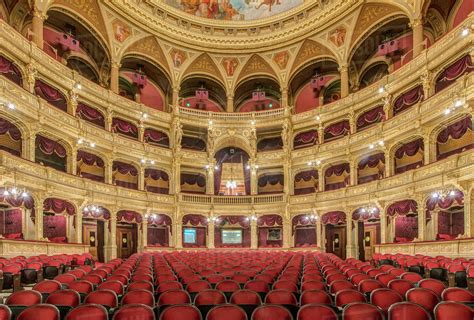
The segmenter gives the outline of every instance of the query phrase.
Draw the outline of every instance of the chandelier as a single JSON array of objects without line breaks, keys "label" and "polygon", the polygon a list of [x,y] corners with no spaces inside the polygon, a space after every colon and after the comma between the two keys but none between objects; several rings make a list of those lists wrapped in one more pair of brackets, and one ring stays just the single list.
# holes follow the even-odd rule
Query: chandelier
[{"label": "chandelier", "polygon": [[218,220],[218,217],[214,216],[212,216],[208,218],[207,221],[209,222],[213,221],[211,222],[218,222],[219,218]]},{"label": "chandelier", "polygon": [[367,205],[369,206],[362,207],[360,208],[360,212],[363,213],[367,213],[374,214],[378,212],[378,208],[377,207],[372,205]]},{"label": "chandelier", "polygon": [[257,221],[258,219],[258,217],[254,214],[253,214],[248,217],[246,217],[246,221]]},{"label": "chandelier", "polygon": [[312,215],[307,215],[305,218],[305,220],[310,220],[311,222],[315,222],[318,218],[318,216],[314,214],[310,214]]},{"label": "chandelier", "polygon": [[235,189],[237,188],[237,184],[235,180],[231,179],[232,180],[228,180],[226,183],[226,188],[231,189]]},{"label": "chandelier", "polygon": [[16,199],[23,198],[27,198],[30,196],[25,188],[19,188],[15,186],[9,188],[7,187],[6,186],[3,192],[3,196],[6,198],[7,197]]},{"label": "chandelier", "polygon": [[448,188],[440,191],[436,191],[431,194],[431,197],[434,199],[439,199],[443,200],[443,199],[455,197],[457,193],[457,190],[450,188]]},{"label": "chandelier", "polygon": [[99,206],[93,205],[88,205],[82,210],[86,213],[90,213],[97,214],[97,215],[101,213],[101,208]]}]

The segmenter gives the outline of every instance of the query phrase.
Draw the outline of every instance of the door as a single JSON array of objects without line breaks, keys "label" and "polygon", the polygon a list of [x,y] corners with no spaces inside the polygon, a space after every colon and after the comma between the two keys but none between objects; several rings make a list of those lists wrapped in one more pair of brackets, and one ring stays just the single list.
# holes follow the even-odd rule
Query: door
[{"label": "door", "polygon": [[118,258],[126,259],[132,255],[132,254],[137,252],[137,229],[135,224],[130,224],[123,226],[117,226],[117,252]]},{"label": "door", "polygon": [[340,226],[326,225],[326,252],[332,253],[336,255],[342,259],[345,259],[346,255],[346,226]]},{"label": "door", "polygon": [[95,260],[98,260],[98,251],[97,230],[97,226],[94,220],[90,222],[84,221],[82,231],[83,229],[83,243],[87,245],[89,245],[89,250],[90,254],[94,257]]},{"label": "door", "polygon": [[364,244],[364,248],[365,260],[368,261],[372,259],[372,257],[374,250],[374,244],[376,243],[377,235],[377,229],[375,225],[370,225],[372,226],[365,226],[364,231],[364,241],[363,239]]}]

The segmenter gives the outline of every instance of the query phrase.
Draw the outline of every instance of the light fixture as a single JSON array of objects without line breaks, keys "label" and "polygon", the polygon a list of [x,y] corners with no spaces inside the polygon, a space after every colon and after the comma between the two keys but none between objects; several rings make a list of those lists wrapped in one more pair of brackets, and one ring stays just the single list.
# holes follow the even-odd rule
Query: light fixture
[{"label": "light fixture", "polygon": [[256,121],[255,120],[251,120],[251,124],[253,127],[256,123]]},{"label": "light fixture", "polygon": [[209,222],[218,222],[219,219],[218,218],[214,216],[210,216],[207,220]]},{"label": "light fixture", "polygon": [[367,213],[374,214],[378,212],[378,208],[376,206],[372,205],[369,205],[362,207],[359,209],[361,213]]},{"label": "light fixture", "polygon": [[374,149],[376,146],[377,145],[381,147],[383,147],[385,144],[383,140],[378,141],[376,144],[371,144],[369,145],[369,149]]},{"label": "light fixture", "polygon": [[213,121],[211,120],[208,121],[209,125],[213,125]]},{"label": "light fixture", "polygon": [[143,114],[142,112],[141,118],[143,119],[147,119],[148,118],[148,114],[144,112]]},{"label": "light fixture", "polygon": [[246,169],[249,170],[251,169],[256,170],[259,168],[259,165],[254,164],[256,165],[247,164]]},{"label": "light fixture", "polygon": [[308,166],[317,166],[321,165],[322,162],[320,160],[316,160],[314,161],[310,161],[308,162]]},{"label": "light fixture", "polygon": [[249,215],[251,216],[246,217],[246,221],[257,221],[258,219],[258,217],[254,214]]},{"label": "light fixture", "polygon": [[85,206],[83,210],[84,212],[89,213],[97,214],[97,215],[101,213],[101,209],[100,207],[96,205],[91,204],[86,206]]},{"label": "light fixture", "polygon": [[306,220],[312,222],[310,223],[315,223],[315,222],[318,218],[318,216],[314,214],[310,214],[308,215],[307,215],[303,218]]},{"label": "light fixture", "polygon": [[144,158],[143,158],[139,161],[143,164],[149,164],[153,165],[155,164],[155,160],[148,160]]},{"label": "light fixture", "polygon": [[317,121],[320,121],[321,120],[321,116],[319,115],[317,115],[316,118]]},{"label": "light fixture", "polygon": [[82,86],[80,82],[76,82],[74,85],[74,89],[79,90],[83,89],[82,88]]},{"label": "light fixture", "polygon": [[378,93],[381,94],[385,92],[385,87],[384,86],[380,86],[378,90]]},{"label": "light fixture", "polygon": [[449,107],[445,109],[444,113],[445,115],[449,115],[452,112],[459,108],[463,107],[465,103],[464,102],[462,99],[456,99],[453,104]]},{"label": "light fixture", "polygon": [[226,183],[226,188],[233,190],[233,189],[237,188],[237,184],[235,180],[231,179],[232,180],[228,180]]},{"label": "light fixture", "polygon": [[468,34],[469,36],[470,30],[468,27],[464,27],[461,32],[461,35],[464,37],[466,37]]},{"label": "light fixture", "polygon": [[434,199],[443,199],[455,197],[458,191],[455,189],[451,188],[447,188],[445,189],[436,191],[431,194],[431,197]]},{"label": "light fixture", "polygon": [[16,107],[14,103],[10,102],[2,102],[4,103],[0,103],[0,107],[7,108],[11,110],[17,109],[16,108]]},{"label": "light fixture", "polygon": [[81,145],[87,145],[92,148],[95,148],[96,144],[96,143],[91,141],[87,141],[87,140],[83,138],[79,138],[77,141],[78,144]]}]

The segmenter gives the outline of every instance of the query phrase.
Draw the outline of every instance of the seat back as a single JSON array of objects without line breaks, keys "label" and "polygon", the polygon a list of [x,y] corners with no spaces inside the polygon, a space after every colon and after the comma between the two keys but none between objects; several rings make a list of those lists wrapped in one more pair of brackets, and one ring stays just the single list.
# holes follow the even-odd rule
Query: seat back
[{"label": "seat back", "polygon": [[211,289],[211,284],[208,282],[204,280],[199,280],[191,282],[187,285],[186,290],[191,293],[195,293],[210,289]]},{"label": "seat back", "polygon": [[367,320],[384,320],[384,317],[381,311],[375,306],[371,304],[366,303],[356,302],[357,303],[352,303],[345,306],[342,313],[344,320],[358,320],[362,319]]},{"label": "seat back", "polygon": [[435,279],[424,279],[418,282],[418,287],[432,290],[434,292],[440,297],[441,297],[442,293],[446,287],[443,282],[440,281]]},{"label": "seat back", "polygon": [[346,289],[338,292],[335,297],[335,302],[336,306],[341,307],[342,307],[348,304],[356,302],[366,302],[366,300],[365,296],[361,292],[351,289]]},{"label": "seat back", "polygon": [[446,301],[463,302],[474,302],[474,294],[472,293],[468,290],[462,288],[458,288],[450,287],[452,288],[447,288],[443,291],[442,296],[442,300]]},{"label": "seat back", "polygon": [[87,294],[93,291],[93,285],[91,282],[84,280],[79,280],[68,284],[68,288],[77,292],[81,294]]},{"label": "seat back", "polygon": [[151,307],[154,307],[155,303],[154,295],[150,291],[142,289],[140,290],[136,290],[130,291],[122,297],[121,304],[123,305],[132,304],[136,304],[140,303]]},{"label": "seat back", "polygon": [[328,293],[322,290],[307,290],[302,293],[300,297],[300,305],[302,306],[308,304],[319,304],[330,305],[332,304],[332,300]]},{"label": "seat back", "polygon": [[233,305],[222,305],[214,307],[207,313],[206,320],[247,320],[247,315],[243,309],[237,306]]},{"label": "seat back", "polygon": [[297,306],[297,300],[295,296],[292,292],[284,290],[274,290],[267,293],[267,294],[265,298],[265,304],[290,305]]},{"label": "seat back", "polygon": [[396,303],[401,302],[403,301],[403,297],[397,292],[391,289],[385,288],[381,288],[373,291],[372,292],[370,296],[370,302],[374,305],[378,307],[383,311],[387,313],[390,306]]},{"label": "seat back", "polygon": [[388,287],[389,288],[398,292],[401,296],[405,296],[406,292],[412,288],[414,287],[412,283],[410,281],[401,279],[396,279],[389,282]]},{"label": "seat back", "polygon": [[91,292],[85,298],[84,303],[86,303],[99,304],[109,308],[113,308],[117,307],[118,303],[118,299],[116,294],[113,291],[105,289],[99,289],[99,290]]},{"label": "seat back", "polygon": [[161,314],[159,320],[203,320],[200,312],[195,306],[189,305],[174,305],[166,308]]},{"label": "seat back", "polygon": [[377,289],[385,287],[383,285],[383,284],[376,280],[371,279],[367,279],[360,282],[358,288],[359,291],[366,294],[371,292]]},{"label": "seat back", "polygon": [[43,303],[42,302],[42,296],[40,292],[33,290],[28,290],[24,291],[18,291],[13,293],[9,296],[8,297],[5,303],[7,305],[30,306]]},{"label": "seat back", "polygon": [[180,282],[176,281],[168,281],[160,283],[157,289],[158,293],[162,293],[166,291],[173,290],[182,290],[183,288],[182,284]]},{"label": "seat back", "polygon": [[439,303],[439,298],[437,294],[429,289],[419,288],[414,288],[407,291],[406,296],[406,300],[410,302],[416,303],[422,306],[426,309],[431,312],[433,311],[435,306]]},{"label": "seat back", "polygon": [[453,319],[458,320],[470,320],[474,319],[474,312],[472,308],[464,304],[456,302],[441,302],[434,308],[434,313],[436,320],[449,320]]},{"label": "seat back", "polygon": [[41,293],[50,293],[61,289],[61,283],[57,281],[53,280],[44,280],[40,282],[33,286],[33,290],[35,290]]},{"label": "seat back", "polygon": [[47,297],[46,302],[47,303],[52,304],[58,306],[66,306],[75,307],[79,305],[80,303],[80,297],[79,293],[73,290],[67,289],[63,289],[65,290],[60,290],[52,293]]},{"label": "seat back", "polygon": [[191,299],[189,295],[186,291],[182,290],[168,290],[159,296],[157,304],[160,306],[172,305],[181,304],[187,304],[191,303]]},{"label": "seat back", "polygon": [[132,319],[147,320],[155,320],[155,315],[153,309],[149,306],[142,304],[131,304],[127,305],[124,305],[117,310],[114,314],[112,320],[128,320]]},{"label": "seat back", "polygon": [[346,280],[336,280],[338,281],[334,281],[330,286],[330,292],[334,294],[342,290],[349,289],[353,289],[354,287],[352,283]]},{"label": "seat back", "polygon": [[303,292],[307,290],[324,290],[325,288],[325,284],[321,281],[308,281],[302,283],[301,290]]},{"label": "seat back", "polygon": [[251,290],[260,293],[265,293],[269,291],[268,284],[261,280],[250,280],[252,281],[248,281],[244,286],[244,289]]},{"label": "seat back", "polygon": [[15,320],[39,320],[37,319],[46,320],[60,320],[60,314],[58,309],[56,306],[48,304],[38,304],[30,306],[21,312]]},{"label": "seat back", "polygon": [[106,309],[102,305],[94,304],[85,304],[76,307],[66,314],[65,320],[81,320],[87,318],[87,319],[102,320],[108,320],[108,314]]},{"label": "seat back", "polygon": [[9,307],[5,305],[0,305],[0,320],[10,320],[12,316],[12,313]]},{"label": "seat back", "polygon": [[285,308],[281,306],[275,305],[264,305],[257,307],[253,312],[251,318],[253,320],[268,320],[272,319],[285,320],[293,320],[293,318],[290,312]]},{"label": "seat back", "polygon": [[337,315],[334,310],[330,307],[325,305],[319,304],[307,304],[309,305],[302,306],[299,310],[297,316],[297,320],[337,320]]},{"label": "seat back", "polygon": [[234,292],[240,290],[240,286],[236,281],[230,280],[224,280],[216,284],[216,289],[221,291],[224,292]]},{"label": "seat back", "polygon": [[198,293],[195,298],[194,301],[194,305],[198,306],[209,305],[214,305],[225,304],[226,302],[226,298],[224,294],[220,291],[211,289],[207,290],[205,290]]},{"label": "seat back", "polygon": [[391,306],[388,311],[388,316],[390,320],[430,320],[430,316],[428,312],[421,306],[414,303],[408,302],[400,302]]},{"label": "seat back", "polygon": [[230,303],[232,304],[241,305],[259,305],[262,303],[260,295],[254,291],[243,289],[245,290],[240,290],[233,293],[230,299]]},{"label": "seat back", "polygon": [[103,289],[110,290],[114,292],[118,295],[122,295],[124,292],[124,288],[123,284],[119,281],[115,280],[106,280],[105,282],[101,283],[98,287],[98,289]]}]

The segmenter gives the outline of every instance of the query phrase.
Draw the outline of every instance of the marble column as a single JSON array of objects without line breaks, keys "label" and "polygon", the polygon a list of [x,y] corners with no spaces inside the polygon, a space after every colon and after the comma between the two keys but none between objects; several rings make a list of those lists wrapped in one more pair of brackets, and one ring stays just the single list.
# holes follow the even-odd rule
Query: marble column
[{"label": "marble column", "polygon": [[380,234],[381,244],[383,244],[387,242],[387,219],[389,219],[386,214],[386,210],[384,210],[381,212],[380,219],[380,230],[381,236]]},{"label": "marble column", "polygon": [[250,224],[251,232],[251,248],[253,249],[257,249],[258,247],[258,234],[257,221],[255,220],[251,220]]},{"label": "marble column", "polygon": [[226,111],[230,113],[230,112],[234,112],[234,96],[230,94],[227,95]]},{"label": "marble column", "polygon": [[420,18],[416,18],[410,25],[412,29],[413,33],[413,58],[415,58],[424,50],[423,37],[423,20]]},{"label": "marble column", "polygon": [[215,248],[215,225],[214,221],[210,220],[208,223],[207,232],[208,230],[208,239],[207,244],[208,248],[212,249]]},{"label": "marble column", "polygon": [[284,221],[283,226],[283,248],[288,248],[292,247],[291,239],[292,235],[291,224],[289,221]]},{"label": "marble column", "polygon": [[117,94],[119,93],[119,72],[121,65],[119,62],[112,62],[110,76],[110,88],[112,91],[113,92]]},{"label": "marble column", "polygon": [[82,227],[83,217],[82,208],[76,213],[75,220],[75,225],[76,223],[75,230],[75,242],[78,243],[82,243],[83,241]]},{"label": "marble column", "polygon": [[417,205],[418,225],[418,237],[417,235],[418,240],[423,241],[426,239],[426,203],[425,198],[421,195],[417,197],[416,196]]},{"label": "marble column", "polygon": [[114,209],[112,212],[111,210],[111,215],[110,219],[108,223],[110,224],[110,230],[111,231],[107,232],[107,224],[105,227],[106,232],[107,236],[105,250],[105,255],[106,261],[109,261],[113,259],[117,258],[117,245],[116,241],[117,237],[117,219],[116,212]]},{"label": "marble column", "polygon": [[33,35],[32,39],[35,44],[41,49],[43,50],[44,44],[43,36],[44,20],[46,20],[47,16],[42,12],[35,7],[33,11],[32,24],[32,29]]},{"label": "marble column", "polygon": [[346,228],[346,258],[350,258],[354,256],[353,255],[354,243],[353,238],[352,219],[347,219]]},{"label": "marble column", "polygon": [[145,251],[145,250],[148,245],[148,221],[147,219],[143,219],[142,226],[142,244],[143,250],[141,251]]},{"label": "marble column", "polygon": [[341,65],[338,70],[339,70],[340,74],[341,82],[341,98],[347,97],[349,94],[349,70],[347,66],[348,65]]},{"label": "marble column", "polygon": [[210,195],[214,195],[214,186],[214,166],[212,163],[207,170],[207,177],[206,190],[206,194]]},{"label": "marble column", "polygon": [[474,238],[474,191],[471,191],[469,195],[468,191],[470,189],[464,189],[467,190],[464,194],[464,236],[472,238],[473,236]]},{"label": "marble column", "polygon": [[318,217],[316,221],[316,232],[317,246],[320,248],[322,248],[323,241],[322,236],[322,223],[320,218]]}]

